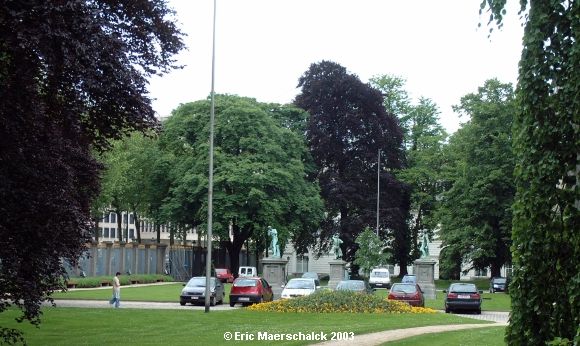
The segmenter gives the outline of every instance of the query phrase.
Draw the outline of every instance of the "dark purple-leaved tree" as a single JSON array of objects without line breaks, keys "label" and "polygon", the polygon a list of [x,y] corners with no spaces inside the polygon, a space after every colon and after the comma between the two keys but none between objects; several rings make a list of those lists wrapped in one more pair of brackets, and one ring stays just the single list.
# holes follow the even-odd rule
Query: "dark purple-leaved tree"
[{"label": "dark purple-leaved tree", "polygon": [[[163,73],[174,66],[173,55],[183,48],[182,35],[172,21],[172,11],[160,0],[94,1],[48,1],[40,0],[16,1],[4,0],[0,6],[0,313],[14,304],[23,312],[18,321],[28,320],[34,324],[40,324],[41,304],[53,291],[65,288],[62,280],[66,275],[62,260],[74,263],[83,253],[87,242],[91,240],[90,206],[99,189],[100,165],[92,158],[91,151],[107,149],[107,141],[134,130],[142,130],[155,126],[156,122],[149,100],[146,96],[147,77],[155,73]],[[0,327],[0,338],[9,343],[25,342],[17,329]]]},{"label": "dark purple-leaved tree", "polygon": [[396,179],[390,170],[401,168],[403,155],[402,146],[403,135],[396,117],[385,110],[381,93],[367,84],[338,64],[330,61],[323,61],[311,65],[298,82],[303,91],[296,97],[295,104],[309,112],[310,116],[307,126],[307,139],[310,150],[318,169],[318,178],[327,213],[321,234],[321,245],[319,251],[325,251],[333,234],[338,233],[343,242],[344,260],[352,261],[357,248],[354,239],[368,226],[374,229],[376,224],[377,173],[378,153],[381,149],[380,192],[380,235],[382,239],[391,238],[394,260],[406,269],[410,247],[406,221],[409,210],[409,187]]}]

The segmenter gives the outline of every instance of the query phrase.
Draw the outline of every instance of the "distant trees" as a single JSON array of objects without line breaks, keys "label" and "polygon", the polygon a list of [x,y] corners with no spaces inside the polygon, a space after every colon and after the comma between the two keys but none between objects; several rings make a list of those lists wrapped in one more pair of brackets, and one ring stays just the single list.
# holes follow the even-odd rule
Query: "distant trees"
[{"label": "distant trees", "polygon": [[511,85],[502,83],[495,79],[490,79],[475,93],[464,96],[455,110],[469,119],[452,137],[446,149],[445,182],[447,189],[442,198],[442,204],[439,211],[440,233],[443,249],[441,257],[440,276],[458,279],[462,263],[470,263],[475,268],[481,269],[491,267],[491,276],[500,276],[500,268],[510,261],[511,227],[512,213],[511,208],[515,191],[513,174],[514,166],[511,129],[515,105],[514,93]]},{"label": "distant trees", "polygon": [[[114,2],[77,0],[62,2],[32,1],[4,1],[0,11],[0,196],[0,313],[13,304],[23,311],[22,319],[39,324],[41,303],[56,289],[64,288],[62,279],[66,274],[61,260],[76,262],[85,249],[85,243],[90,240],[93,230],[90,217],[90,204],[100,190],[98,176],[101,166],[92,158],[91,151],[107,149],[109,140],[134,130],[143,130],[156,125],[154,113],[146,96],[146,78],[152,74],[167,71],[173,64],[172,56],[183,48],[180,33],[168,18],[171,13],[163,1],[122,1]],[[0,328],[0,334],[8,343],[22,340],[18,331]]]},{"label": "distant trees", "polygon": [[[325,204],[326,215],[320,235],[322,245],[319,250],[323,252],[328,246],[332,235],[338,233],[343,242],[345,260],[352,261],[357,248],[355,240],[365,227],[374,225],[376,220],[377,164],[381,164],[380,175],[381,196],[380,225],[379,232],[382,238],[399,236],[407,233],[406,219],[409,207],[409,188],[394,177],[392,170],[402,167],[402,145],[403,135],[395,117],[385,110],[381,93],[367,84],[361,82],[357,76],[347,73],[346,69],[338,64],[328,61],[323,61],[311,65],[299,80],[300,94],[296,97],[295,104],[310,113],[306,129],[306,135],[309,148],[317,168],[317,177]],[[377,163],[378,150],[382,151],[383,162]],[[406,268],[406,258],[400,264]]]}]

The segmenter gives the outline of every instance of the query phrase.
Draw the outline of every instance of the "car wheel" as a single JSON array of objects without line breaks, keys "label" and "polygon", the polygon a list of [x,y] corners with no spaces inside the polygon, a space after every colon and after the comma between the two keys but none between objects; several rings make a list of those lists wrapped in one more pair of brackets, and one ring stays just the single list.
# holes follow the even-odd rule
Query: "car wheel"
[{"label": "car wheel", "polygon": [[180,305],[183,306],[185,306],[186,303],[181,301],[180,300]]},{"label": "car wheel", "polygon": [[445,313],[449,313],[452,311],[447,307],[445,307]]},{"label": "car wheel", "polygon": [[476,314],[480,315],[481,313],[481,309],[478,309],[476,312]]},{"label": "car wheel", "polygon": [[229,305],[230,307],[234,307],[235,305],[235,303],[230,301]]}]

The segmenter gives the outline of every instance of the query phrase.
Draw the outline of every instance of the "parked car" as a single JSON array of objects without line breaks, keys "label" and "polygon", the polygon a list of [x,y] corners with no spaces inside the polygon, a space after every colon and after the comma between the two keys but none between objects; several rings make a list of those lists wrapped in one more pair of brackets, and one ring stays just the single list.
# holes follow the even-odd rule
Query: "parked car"
[{"label": "parked car", "polygon": [[490,281],[490,286],[489,291],[490,293],[494,293],[499,291],[503,292],[507,292],[508,287],[508,283],[506,278],[500,277],[492,277]]},{"label": "parked car", "polygon": [[342,280],[344,281],[340,281],[336,287],[336,290],[344,290],[357,292],[359,293],[370,294],[372,293],[372,289],[370,287],[365,281],[361,280]]},{"label": "parked car", "polygon": [[401,283],[408,283],[415,284],[417,283],[417,279],[416,275],[410,274],[406,275],[403,276]]},{"label": "parked car", "polygon": [[394,300],[406,302],[412,306],[416,306],[423,307],[425,306],[423,293],[419,285],[412,283],[396,283],[392,285],[388,298],[390,300]]},{"label": "parked car", "polygon": [[450,285],[449,289],[442,291],[446,294],[444,300],[445,312],[448,313],[454,311],[461,310],[474,311],[478,314],[481,314],[481,301],[482,303],[481,294],[484,292],[478,290],[475,284],[465,283],[454,283]]},{"label": "parked car", "polygon": [[371,271],[369,279],[369,283],[370,287],[374,289],[379,288],[387,288],[385,289],[391,288],[390,274],[388,269],[384,268],[376,268]]},{"label": "parked car", "polygon": [[216,268],[215,271],[216,273],[216,277],[223,283],[233,283],[234,279],[234,277],[230,270],[225,268]]},{"label": "parked car", "polygon": [[318,274],[315,272],[304,272],[301,277],[304,278],[311,278],[315,280],[316,286],[320,286],[320,283]]},{"label": "parked car", "polygon": [[[182,290],[180,297],[180,305],[185,305],[186,303],[197,304],[197,303],[201,304],[205,303],[205,297],[206,277],[201,276],[199,277],[194,277],[190,279]],[[225,294],[224,291],[224,287],[218,278],[212,277],[210,279],[210,305],[213,306],[216,304],[223,304]]]},{"label": "parked car", "polygon": [[240,266],[238,270],[238,277],[257,277],[257,271],[256,267],[246,266]]},{"label": "parked car", "polygon": [[321,286],[316,286],[315,280],[311,278],[296,278],[289,280],[285,286],[283,286],[283,290],[281,294],[281,298],[285,299],[309,295],[315,292]]},{"label": "parked car", "polygon": [[229,297],[229,304],[231,308],[237,303],[247,304],[252,303],[259,303],[273,300],[273,294],[272,289],[265,279],[257,277],[238,277],[233,283]]}]

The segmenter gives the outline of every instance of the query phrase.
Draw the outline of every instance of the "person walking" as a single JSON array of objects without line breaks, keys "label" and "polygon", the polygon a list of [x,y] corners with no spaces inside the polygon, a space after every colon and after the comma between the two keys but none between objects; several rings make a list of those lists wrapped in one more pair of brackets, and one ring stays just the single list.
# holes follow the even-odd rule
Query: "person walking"
[{"label": "person walking", "polygon": [[110,299],[110,304],[114,304],[115,309],[120,307],[120,287],[121,287],[119,278],[121,274],[120,272],[116,272],[115,276],[113,279],[113,293],[111,301]]}]

